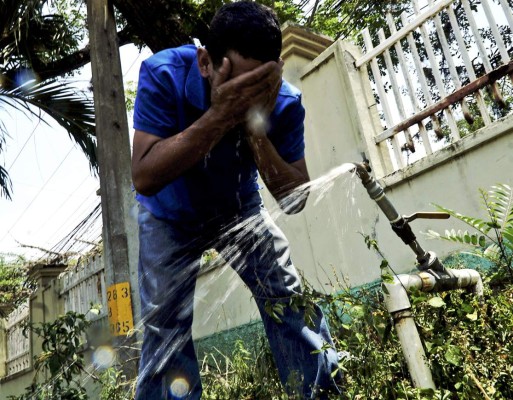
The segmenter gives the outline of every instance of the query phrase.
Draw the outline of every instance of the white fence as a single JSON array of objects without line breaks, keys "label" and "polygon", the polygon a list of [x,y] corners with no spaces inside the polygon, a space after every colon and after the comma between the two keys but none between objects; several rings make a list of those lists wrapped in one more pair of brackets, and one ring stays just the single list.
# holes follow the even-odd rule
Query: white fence
[{"label": "white fence", "polygon": [[6,320],[6,340],[7,344],[6,363],[6,375],[12,375],[30,368],[32,360],[30,348],[30,337],[28,334],[24,334],[24,328],[29,321],[29,302],[27,299],[27,302],[21,305],[12,312],[11,312]]},{"label": "white fence", "polygon": [[[74,267],[64,272],[58,279],[58,285],[61,289],[59,293],[64,303],[64,312],[73,311],[87,316],[85,317],[99,327],[107,316],[106,305],[106,290],[104,269],[101,255],[95,255]],[[28,369],[32,368],[31,341],[31,332],[29,328],[24,332],[30,317],[30,304],[28,300],[9,314],[5,321],[6,355],[6,376],[10,376]],[[90,312],[92,306],[102,305],[98,314]],[[43,304],[43,307],[55,307],[55,304]]]},{"label": "white fence", "polygon": [[491,0],[473,1],[471,6],[468,0],[429,0],[422,10],[418,0],[412,0],[412,15],[403,12],[399,20],[394,20],[391,15],[387,15],[389,34],[387,38],[384,29],[372,33],[366,28],[362,33],[366,53],[354,63],[358,69],[367,67],[372,80],[384,130],[374,138],[376,144],[388,140],[394,169],[399,169],[476,130],[490,124],[508,113],[513,96],[513,62],[511,58],[513,51],[512,38],[513,16],[511,7],[507,0]]},{"label": "white fence", "polygon": [[[66,271],[60,278],[62,288],[60,293],[64,300],[64,312],[72,311],[86,315],[87,320],[96,320],[105,317],[107,314],[106,288],[104,268],[103,264],[102,257],[98,254],[80,263],[75,267]],[[102,305],[99,314],[90,313],[91,306]]]}]

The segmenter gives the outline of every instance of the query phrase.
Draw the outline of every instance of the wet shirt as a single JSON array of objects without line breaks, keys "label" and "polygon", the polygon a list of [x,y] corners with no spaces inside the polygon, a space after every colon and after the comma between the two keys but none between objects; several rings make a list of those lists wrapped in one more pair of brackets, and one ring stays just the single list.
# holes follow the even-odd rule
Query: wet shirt
[{"label": "wet shirt", "polygon": [[[238,212],[248,202],[254,202],[259,196],[258,176],[252,153],[245,139],[243,129],[237,128],[226,134],[204,159],[178,178],[174,180],[153,196],[136,195],[138,201],[148,209],[157,218],[179,221],[191,221],[204,220],[220,215],[227,215]],[[142,62],[134,111],[134,128],[165,139],[183,131],[202,115],[210,106],[209,81],[201,76],[196,58],[196,48],[192,44],[162,51]],[[283,80],[275,108],[270,116],[268,136],[282,158],[289,163],[302,159],[304,155],[304,111],[299,90]]]}]

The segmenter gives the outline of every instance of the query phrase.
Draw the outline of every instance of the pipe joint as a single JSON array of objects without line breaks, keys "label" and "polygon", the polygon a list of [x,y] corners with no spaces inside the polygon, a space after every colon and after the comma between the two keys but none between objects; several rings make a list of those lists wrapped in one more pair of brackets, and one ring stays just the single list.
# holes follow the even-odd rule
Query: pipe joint
[{"label": "pipe joint", "polygon": [[[389,312],[392,313],[412,308],[408,297],[407,290],[410,286],[410,282],[405,282],[406,286],[401,280],[402,277],[410,278],[416,280],[415,275],[402,275],[398,276],[395,276],[393,282],[389,283],[383,281],[382,285],[384,296],[385,304]],[[412,286],[418,285],[418,283],[412,284]]]}]

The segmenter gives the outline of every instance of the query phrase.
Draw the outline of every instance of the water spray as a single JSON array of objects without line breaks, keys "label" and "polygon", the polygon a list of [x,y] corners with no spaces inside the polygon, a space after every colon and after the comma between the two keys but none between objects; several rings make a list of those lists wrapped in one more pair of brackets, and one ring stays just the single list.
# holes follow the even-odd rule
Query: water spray
[{"label": "water spray", "polygon": [[466,288],[481,297],[483,292],[482,281],[479,272],[469,269],[456,270],[445,268],[434,252],[424,250],[418,242],[409,223],[419,218],[430,219],[446,219],[450,217],[449,213],[437,212],[418,212],[408,216],[400,215],[387,197],[382,186],[370,174],[371,170],[367,160],[361,163],[354,163],[354,171],[361,180],[371,199],[375,201],[390,222],[392,230],[400,237],[402,241],[412,249],[417,259],[418,273],[395,275],[392,282],[383,282],[382,286],[385,300],[385,305],[392,316],[414,386],[421,388],[436,389],[426,357],[413,317],[407,291],[416,289],[426,292],[435,292]]}]

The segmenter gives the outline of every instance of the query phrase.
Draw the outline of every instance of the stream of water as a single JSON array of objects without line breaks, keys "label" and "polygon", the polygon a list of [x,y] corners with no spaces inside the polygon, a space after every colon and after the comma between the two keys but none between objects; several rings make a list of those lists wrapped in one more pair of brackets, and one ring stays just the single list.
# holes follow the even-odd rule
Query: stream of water
[{"label": "stream of water", "polygon": [[[201,321],[197,325],[207,327],[220,324],[219,313],[224,320],[223,325],[230,326],[230,316],[221,312],[226,301],[240,285],[240,280],[237,274],[227,274],[225,269],[229,266],[238,265],[238,261],[261,244],[262,238],[250,243],[246,240],[247,236],[254,238],[259,236],[261,218],[251,217],[229,226],[219,234],[219,243],[223,243],[225,238],[230,238],[228,246],[225,242],[220,253],[213,249],[209,253],[210,262],[204,262],[202,268],[207,268],[213,261],[222,267],[212,268],[205,273],[206,278],[196,289],[194,302],[201,304],[202,314],[195,316]],[[347,182],[340,183],[348,193],[346,199],[340,199],[340,207],[354,208],[354,198],[353,194],[356,179],[352,179],[354,175],[354,163],[345,163],[333,169],[321,176],[299,187],[279,204],[271,206],[268,210],[273,220],[278,220],[285,215],[283,209],[296,207],[301,201],[302,196],[308,191],[309,195],[308,202],[314,207],[322,206],[325,198],[332,190],[337,180],[342,176],[347,177]],[[91,372],[100,371],[110,367],[116,360],[115,350],[108,346],[99,346],[94,352],[91,365],[89,367]],[[164,360],[157,368],[164,368],[164,361],[175,351],[186,344],[179,339],[179,332],[166,331],[166,339],[165,348],[157,349],[155,353]],[[168,389],[173,398],[181,398],[189,392],[189,382],[182,376],[169,376]],[[226,280],[228,275],[229,281],[222,284],[224,289],[222,293],[214,296],[210,293],[217,282],[221,279]],[[194,303],[187,300],[180,304],[173,305],[178,309],[190,309],[194,307]],[[144,322],[152,316],[144,315],[135,330],[141,331]],[[191,265],[188,269],[195,271],[196,265]],[[165,312],[157,308],[156,313]],[[347,188],[348,184],[352,184],[352,188]],[[211,246],[215,249],[216,243]],[[186,276],[188,271],[183,271]],[[250,231],[252,235],[246,235]]]}]

